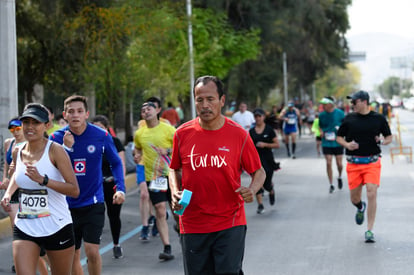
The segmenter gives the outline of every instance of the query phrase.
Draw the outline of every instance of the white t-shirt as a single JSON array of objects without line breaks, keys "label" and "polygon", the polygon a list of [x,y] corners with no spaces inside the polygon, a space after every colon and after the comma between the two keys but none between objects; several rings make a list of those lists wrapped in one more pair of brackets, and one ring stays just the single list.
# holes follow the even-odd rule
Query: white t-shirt
[{"label": "white t-shirt", "polygon": [[233,120],[243,127],[244,129],[248,131],[251,127],[252,125],[255,121],[253,113],[247,110],[243,112],[243,113],[239,111],[233,114],[232,119]]}]

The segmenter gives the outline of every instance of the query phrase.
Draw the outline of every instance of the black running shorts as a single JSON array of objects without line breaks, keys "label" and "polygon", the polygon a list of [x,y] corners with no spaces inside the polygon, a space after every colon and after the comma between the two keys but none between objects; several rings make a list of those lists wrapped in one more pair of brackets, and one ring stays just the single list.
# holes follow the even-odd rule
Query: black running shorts
[{"label": "black running shorts", "polygon": [[343,155],[344,153],[344,149],[341,145],[340,147],[322,147],[322,151],[324,155]]},{"label": "black running shorts", "polygon": [[73,223],[75,238],[75,249],[79,249],[81,246],[82,240],[88,243],[96,244],[100,244],[101,237],[104,225],[105,213],[105,208],[104,203],[97,203],[89,206],[78,208],[74,208],[70,209],[72,215]]},{"label": "black running shorts", "polygon": [[[43,237],[33,237],[26,234],[22,231],[16,226],[14,226],[13,231],[13,240],[24,240],[31,241],[39,245],[39,247],[43,248],[46,250],[62,250],[70,247],[74,245],[74,237],[73,228],[72,224],[68,224],[61,229],[57,232],[51,235]],[[41,255],[42,256],[45,254]]]},{"label": "black running shorts", "polygon": [[242,269],[242,264],[245,246],[246,226],[236,226],[231,228],[216,232],[201,234],[181,234],[182,248],[184,260],[184,270],[186,275],[201,274],[243,274]]}]

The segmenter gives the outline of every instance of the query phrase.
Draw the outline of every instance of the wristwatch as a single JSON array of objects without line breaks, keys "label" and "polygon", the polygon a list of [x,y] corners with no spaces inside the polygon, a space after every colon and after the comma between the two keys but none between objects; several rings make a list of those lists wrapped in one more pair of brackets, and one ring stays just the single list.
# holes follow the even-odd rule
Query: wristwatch
[{"label": "wristwatch", "polygon": [[42,183],[39,183],[39,185],[44,186],[46,186],[48,183],[49,178],[48,177],[45,173],[44,178]]}]

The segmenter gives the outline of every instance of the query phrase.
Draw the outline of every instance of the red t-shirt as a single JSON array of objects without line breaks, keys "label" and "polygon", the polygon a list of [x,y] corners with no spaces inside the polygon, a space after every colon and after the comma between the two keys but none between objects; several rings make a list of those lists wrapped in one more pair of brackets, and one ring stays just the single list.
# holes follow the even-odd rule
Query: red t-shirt
[{"label": "red t-shirt", "polygon": [[174,169],[182,169],[182,188],[192,191],[192,198],[184,213],[180,218],[180,233],[207,233],[219,231],[240,225],[245,225],[246,221],[243,198],[234,191],[241,186],[241,174],[243,169],[250,174],[261,168],[260,158],[248,132],[239,125],[226,117],[223,127],[218,130],[205,130],[199,125],[198,118],[181,125],[174,134],[172,159],[170,167]]},{"label": "red t-shirt", "polygon": [[163,111],[161,117],[167,119],[169,121],[171,125],[175,126],[179,123],[180,119],[178,114],[176,110],[172,108],[168,108],[167,110]]}]

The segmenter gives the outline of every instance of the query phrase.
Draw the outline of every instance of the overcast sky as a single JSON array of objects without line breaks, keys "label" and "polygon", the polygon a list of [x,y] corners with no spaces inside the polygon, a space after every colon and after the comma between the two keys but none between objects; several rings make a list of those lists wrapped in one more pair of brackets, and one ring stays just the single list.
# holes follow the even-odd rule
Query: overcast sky
[{"label": "overcast sky", "polygon": [[350,28],[346,35],[352,51],[365,51],[367,55],[366,61],[355,62],[361,73],[361,79],[360,88],[370,90],[372,90],[390,76],[395,76],[405,78],[411,77],[411,73],[409,69],[391,69],[390,63],[391,57],[405,57],[414,58],[414,0],[352,0],[353,4],[348,9]]},{"label": "overcast sky", "polygon": [[353,0],[352,6],[350,6],[348,10],[351,29],[347,33],[348,37],[353,35],[371,32],[381,32],[399,35],[410,38],[414,38],[414,0]]}]

